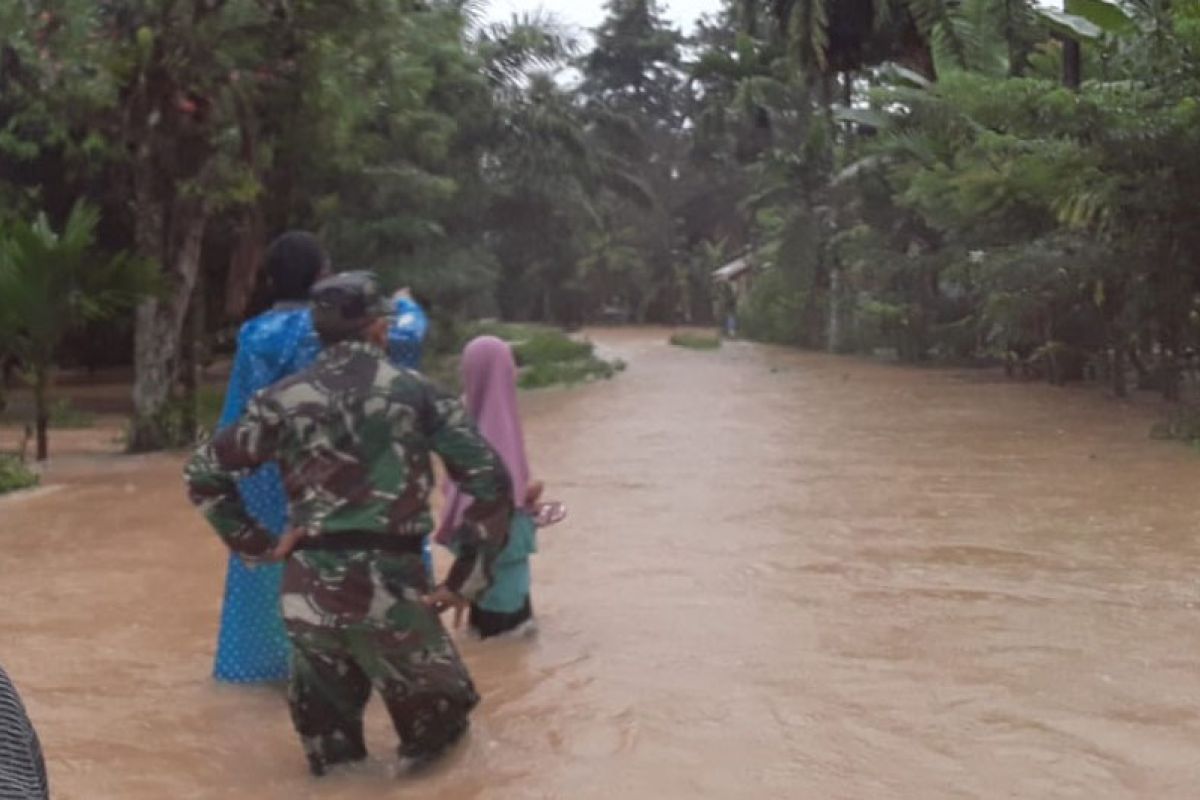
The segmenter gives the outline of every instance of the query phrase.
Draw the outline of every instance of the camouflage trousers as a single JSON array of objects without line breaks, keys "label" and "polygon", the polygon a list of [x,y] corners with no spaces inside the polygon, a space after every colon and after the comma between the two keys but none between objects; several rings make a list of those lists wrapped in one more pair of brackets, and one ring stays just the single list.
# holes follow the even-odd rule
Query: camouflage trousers
[{"label": "camouflage trousers", "polygon": [[[300,619],[288,614],[285,577],[285,622],[293,647],[293,664],[289,695],[290,712],[313,773],[320,776],[330,767],[366,758],[362,716],[373,688],[384,701],[400,741],[399,753],[402,758],[425,759],[436,757],[466,733],[470,711],[480,701],[468,673],[438,616],[417,600],[415,591],[396,592],[398,571],[375,564],[372,608],[386,610],[382,617],[372,614],[356,623],[336,625],[314,625],[312,619]],[[339,587],[354,592],[354,580]],[[419,559],[411,559],[422,572]]]}]

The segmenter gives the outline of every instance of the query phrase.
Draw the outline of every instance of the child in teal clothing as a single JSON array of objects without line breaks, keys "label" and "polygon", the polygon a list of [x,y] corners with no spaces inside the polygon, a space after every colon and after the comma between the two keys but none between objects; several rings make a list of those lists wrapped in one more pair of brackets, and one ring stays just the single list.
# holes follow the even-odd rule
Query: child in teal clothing
[{"label": "child in teal clothing", "polygon": [[471,630],[483,638],[510,632],[530,630],[533,624],[530,592],[531,580],[530,556],[536,552],[536,528],[532,518],[525,510],[514,512],[509,531],[509,540],[493,564],[493,584],[486,594],[471,607],[468,618],[468,624]]},{"label": "child in teal clothing", "polygon": [[[464,350],[461,367],[465,405],[474,418],[482,435],[502,458],[512,481],[515,512],[510,525],[508,541],[494,563],[492,588],[470,609],[469,626],[482,637],[486,638],[520,630],[532,630],[531,579],[529,558],[537,550],[536,529],[559,522],[566,514],[561,504],[538,504],[544,487],[540,482],[531,482],[516,395],[516,368],[511,349],[505,342],[493,337],[480,337],[471,341]],[[452,538],[471,500],[451,482],[447,487],[447,503],[435,540],[453,550],[456,545]]]}]

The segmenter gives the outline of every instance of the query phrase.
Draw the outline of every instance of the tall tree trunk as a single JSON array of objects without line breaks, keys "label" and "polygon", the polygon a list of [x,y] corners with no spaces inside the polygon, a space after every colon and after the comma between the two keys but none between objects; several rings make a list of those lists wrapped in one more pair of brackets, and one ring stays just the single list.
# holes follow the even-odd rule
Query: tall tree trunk
[{"label": "tall tree trunk", "polygon": [[1124,398],[1128,396],[1128,391],[1126,369],[1125,349],[1118,340],[1113,346],[1111,352],[1112,387],[1115,397]]},{"label": "tall tree trunk", "polygon": [[[196,279],[209,212],[206,198],[215,177],[216,131],[213,121],[201,122],[177,110],[175,99],[180,87],[168,46],[157,47],[129,90],[123,127],[126,142],[133,154],[131,170],[135,249],[138,255],[158,265],[163,279],[160,292],[139,304],[135,313],[133,415],[128,446],[133,452],[153,450],[174,444],[168,412],[173,385],[178,370],[182,329]],[[220,12],[225,3],[195,3],[189,24],[200,26],[206,17]],[[176,43],[190,41],[193,31],[178,30]]]},{"label": "tall tree trunk", "polygon": [[1080,42],[1067,38],[1063,42],[1062,60],[1063,72],[1063,85],[1069,89],[1076,90],[1080,88],[1082,80],[1082,50]]},{"label": "tall tree trunk", "polygon": [[1021,30],[1016,20],[1027,0],[1004,0],[1004,13],[1003,34],[1009,59],[1008,72],[1010,77],[1023,77],[1026,71],[1027,56],[1021,38]]},{"label": "tall tree trunk", "polygon": [[1107,281],[1098,285],[1103,289],[1103,298],[1100,305],[1103,321],[1103,330],[1108,356],[1107,363],[1110,370],[1111,389],[1116,397],[1123,398],[1128,397],[1128,375],[1127,346],[1130,340],[1119,320],[1125,305],[1127,291],[1123,281]]},{"label": "tall tree trunk", "polygon": [[1057,386],[1063,385],[1059,360],[1059,346],[1054,337],[1055,327],[1051,318],[1044,323],[1043,332],[1044,348],[1048,370],[1048,379],[1051,384]]},{"label": "tall tree trunk", "polygon": [[39,462],[48,460],[49,392],[49,366],[44,362],[34,367],[34,393],[35,415],[37,458]]},{"label": "tall tree trunk", "polygon": [[1163,399],[1169,402],[1178,402],[1181,398],[1181,389],[1180,370],[1177,357],[1174,351],[1165,349],[1162,360],[1162,391]]},{"label": "tall tree trunk", "polygon": [[1129,344],[1127,352],[1129,362],[1131,363],[1137,373],[1139,385],[1146,383],[1150,377],[1150,372],[1143,361],[1139,352],[1138,342],[1134,341]]},{"label": "tall tree trunk", "polygon": [[[198,272],[204,231],[207,223],[207,213],[201,202],[181,199],[174,207],[171,222],[172,234],[165,237],[168,241],[164,261],[165,289],[160,296],[143,301],[136,311],[135,347],[134,416],[129,446],[135,452],[159,449],[171,445],[166,415],[170,393],[176,375],[183,325]],[[142,252],[154,239],[152,214],[144,225],[139,218],[138,245]]]},{"label": "tall tree trunk", "polygon": [[202,276],[198,276],[189,305],[182,334],[180,383],[182,388],[181,407],[182,434],[187,442],[192,443],[198,439],[199,433],[197,400],[198,354],[201,336],[203,294],[201,290]]},{"label": "tall tree trunk", "polygon": [[759,27],[758,23],[759,15],[759,3],[754,0],[742,0],[739,9],[738,19],[742,32],[752,37],[757,37]]},{"label": "tall tree trunk", "polygon": [[635,314],[636,323],[640,325],[645,325],[648,318],[650,310],[657,297],[657,292],[653,289],[639,297]]},{"label": "tall tree trunk", "polygon": [[833,73],[822,73],[818,80],[819,96],[819,103],[828,120],[833,121],[833,111],[832,107],[835,100],[835,92],[838,81],[837,75]]},{"label": "tall tree trunk", "polygon": [[841,299],[840,295],[841,289],[840,271],[835,265],[830,272],[829,311],[827,342],[828,351],[834,353],[841,352],[842,347],[841,336],[841,317],[840,313]]},{"label": "tall tree trunk", "polygon": [[237,239],[231,259],[226,285],[224,314],[229,319],[240,319],[245,315],[250,303],[257,281],[264,248],[263,243],[266,237],[266,226],[262,209],[256,206],[246,213],[238,227]]}]

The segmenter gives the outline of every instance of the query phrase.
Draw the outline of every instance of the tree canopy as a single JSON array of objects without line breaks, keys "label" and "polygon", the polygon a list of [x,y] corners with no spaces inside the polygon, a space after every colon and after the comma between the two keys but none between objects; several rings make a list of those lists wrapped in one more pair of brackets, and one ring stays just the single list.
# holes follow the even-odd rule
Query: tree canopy
[{"label": "tree canopy", "polygon": [[[257,265],[269,237],[291,227],[317,230],[340,268],[372,268],[432,299],[437,313],[578,324],[617,311],[651,322],[707,322],[713,313],[712,269],[748,254],[758,281],[739,303],[745,331],[763,339],[842,350],[892,349],[909,359],[1006,357],[1022,369],[1060,380],[1102,372],[1123,392],[1126,368],[1173,397],[1182,360],[1197,338],[1197,238],[1190,187],[1200,167],[1198,91],[1199,0],[1072,0],[1059,12],[1028,0],[730,1],[687,34],[666,21],[657,0],[611,0],[587,50],[552,18],[536,12],[488,25],[473,0],[27,0],[0,7],[0,224],[28,222],[44,214],[46,229],[61,230],[81,199],[96,209],[94,264],[126,254],[157,271],[157,290],[108,325],[136,366],[134,445],[158,447],[189,339],[184,320],[198,314],[209,337],[259,308]],[[68,335],[53,358],[70,361],[75,349]]]}]

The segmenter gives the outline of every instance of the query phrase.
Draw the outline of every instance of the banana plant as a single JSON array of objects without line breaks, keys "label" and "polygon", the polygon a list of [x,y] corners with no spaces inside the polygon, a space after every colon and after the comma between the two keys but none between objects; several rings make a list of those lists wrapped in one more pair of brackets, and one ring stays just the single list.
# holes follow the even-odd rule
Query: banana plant
[{"label": "banana plant", "polygon": [[27,368],[34,395],[38,461],[48,458],[48,430],[52,371],[59,344],[67,332],[85,322],[110,318],[135,306],[139,300],[154,292],[157,285],[157,271],[151,263],[124,254],[113,257],[101,255],[94,250],[94,237],[100,214],[93,206],[77,202],[61,230],[56,231],[43,212],[32,221],[13,221],[0,231],[0,330],[9,349],[19,356]]}]

